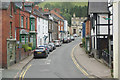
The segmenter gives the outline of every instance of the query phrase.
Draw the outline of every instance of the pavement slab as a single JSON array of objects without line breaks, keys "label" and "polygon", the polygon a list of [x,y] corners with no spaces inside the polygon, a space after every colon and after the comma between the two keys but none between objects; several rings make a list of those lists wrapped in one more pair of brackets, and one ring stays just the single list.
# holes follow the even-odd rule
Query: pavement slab
[{"label": "pavement slab", "polygon": [[82,49],[79,45],[77,45],[74,50],[74,54],[73,52],[75,58],[82,67],[91,75],[101,78],[112,78],[111,75],[111,69],[106,66],[106,65],[99,62],[94,58],[90,58],[88,55],[88,53],[87,55],[85,51],[83,47]]}]

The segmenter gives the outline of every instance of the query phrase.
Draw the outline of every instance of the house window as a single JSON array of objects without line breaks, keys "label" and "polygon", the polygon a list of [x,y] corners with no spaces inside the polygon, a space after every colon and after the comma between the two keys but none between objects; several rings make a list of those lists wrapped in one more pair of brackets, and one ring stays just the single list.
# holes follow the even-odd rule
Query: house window
[{"label": "house window", "polygon": [[52,25],[52,31],[53,29],[53,23]]},{"label": "house window", "polygon": [[28,27],[28,18],[26,18],[26,30]]},{"label": "house window", "polygon": [[12,15],[12,2],[10,5],[10,15]]},{"label": "house window", "polygon": [[16,27],[15,29],[15,40],[16,38]]},{"label": "house window", "polygon": [[12,22],[10,22],[10,36],[12,36]]},{"label": "house window", "polygon": [[74,20],[73,24],[76,25],[76,22]]},{"label": "house window", "polygon": [[59,24],[58,29],[60,32],[60,26]]},{"label": "house window", "polygon": [[23,16],[21,16],[21,28],[23,28],[23,22],[24,24],[23,17]]},{"label": "house window", "polygon": [[30,38],[30,42],[34,43],[33,42],[33,35],[31,35]]},{"label": "house window", "polygon": [[26,44],[28,41],[28,36],[26,36]]},{"label": "house window", "polygon": [[35,31],[35,19],[31,19],[31,31]]},{"label": "house window", "polygon": [[22,35],[21,38],[21,42],[24,43],[25,43],[25,36]]}]

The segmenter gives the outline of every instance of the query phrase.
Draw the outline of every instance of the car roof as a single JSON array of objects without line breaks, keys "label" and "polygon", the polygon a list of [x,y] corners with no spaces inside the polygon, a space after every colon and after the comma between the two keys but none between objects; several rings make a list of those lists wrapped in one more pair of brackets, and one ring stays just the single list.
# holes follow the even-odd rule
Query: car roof
[{"label": "car roof", "polygon": [[59,40],[53,40],[56,41],[61,41]]},{"label": "car roof", "polygon": [[45,47],[38,47],[35,49],[43,48]]}]

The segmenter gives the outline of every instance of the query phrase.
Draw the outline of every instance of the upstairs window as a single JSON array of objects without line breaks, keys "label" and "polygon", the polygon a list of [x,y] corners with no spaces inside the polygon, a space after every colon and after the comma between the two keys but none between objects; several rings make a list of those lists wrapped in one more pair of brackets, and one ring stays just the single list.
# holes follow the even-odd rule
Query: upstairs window
[{"label": "upstairs window", "polygon": [[35,19],[31,19],[31,26],[30,30],[33,31],[35,31]]},{"label": "upstairs window", "polygon": [[10,15],[12,15],[12,2],[10,5]]},{"label": "upstairs window", "polygon": [[21,16],[21,28],[23,28],[23,22],[24,24],[23,17],[23,16]]},{"label": "upstairs window", "polygon": [[26,30],[28,27],[28,18],[26,18]]},{"label": "upstairs window", "polygon": [[10,22],[10,36],[12,36],[12,22]]}]

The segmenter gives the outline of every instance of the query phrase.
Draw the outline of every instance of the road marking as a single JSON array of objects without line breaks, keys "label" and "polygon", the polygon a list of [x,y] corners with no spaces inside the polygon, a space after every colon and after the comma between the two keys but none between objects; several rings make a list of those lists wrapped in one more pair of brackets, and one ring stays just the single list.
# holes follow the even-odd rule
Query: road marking
[{"label": "road marking", "polygon": [[19,80],[21,80],[22,77],[22,80],[23,80],[24,77],[26,73],[31,66],[32,65],[28,65],[26,68],[26,70],[23,70],[20,75]]},{"label": "road marking", "polygon": [[21,80],[21,78],[24,72],[24,69],[20,75],[19,80]]},{"label": "road marking", "polygon": [[25,71],[22,77],[22,80],[23,80],[24,77],[26,73],[31,66],[30,64]]},{"label": "road marking", "polygon": [[89,78],[94,78],[94,77],[89,75],[77,62],[75,59],[73,54],[74,50],[79,44],[77,45],[72,49],[71,56],[72,59],[77,68],[86,76]]}]

